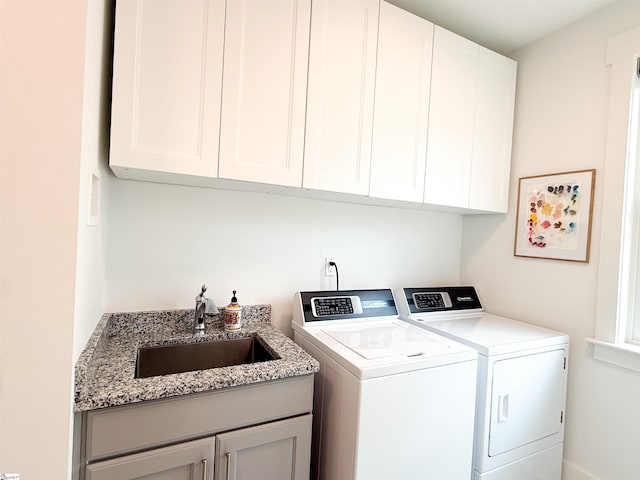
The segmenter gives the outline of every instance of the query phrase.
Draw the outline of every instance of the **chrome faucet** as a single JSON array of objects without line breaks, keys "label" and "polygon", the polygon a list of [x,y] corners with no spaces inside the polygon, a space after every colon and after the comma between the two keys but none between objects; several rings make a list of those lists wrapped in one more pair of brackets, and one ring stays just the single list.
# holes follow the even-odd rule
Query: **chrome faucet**
[{"label": "chrome faucet", "polygon": [[206,298],[203,296],[207,288],[203,283],[200,294],[196,296],[195,301],[196,301],[195,314],[195,333],[205,334],[205,314],[207,306]]}]

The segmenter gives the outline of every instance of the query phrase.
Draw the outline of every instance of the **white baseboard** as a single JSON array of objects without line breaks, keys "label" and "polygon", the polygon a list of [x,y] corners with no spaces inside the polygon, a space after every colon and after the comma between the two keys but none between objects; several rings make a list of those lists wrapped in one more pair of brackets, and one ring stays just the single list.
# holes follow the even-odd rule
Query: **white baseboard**
[{"label": "white baseboard", "polygon": [[563,465],[562,480],[599,480],[598,478],[592,475],[573,464],[563,459]]}]

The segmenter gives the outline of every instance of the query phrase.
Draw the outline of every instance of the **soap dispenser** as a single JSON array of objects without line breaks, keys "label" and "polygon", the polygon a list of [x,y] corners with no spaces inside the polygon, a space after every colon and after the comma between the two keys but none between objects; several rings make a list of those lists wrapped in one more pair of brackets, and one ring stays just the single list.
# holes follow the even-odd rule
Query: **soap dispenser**
[{"label": "soap dispenser", "polygon": [[242,307],[238,302],[236,295],[236,290],[234,290],[233,295],[231,299],[231,303],[226,306],[224,310],[224,327],[226,331],[236,331],[240,330],[241,326]]}]

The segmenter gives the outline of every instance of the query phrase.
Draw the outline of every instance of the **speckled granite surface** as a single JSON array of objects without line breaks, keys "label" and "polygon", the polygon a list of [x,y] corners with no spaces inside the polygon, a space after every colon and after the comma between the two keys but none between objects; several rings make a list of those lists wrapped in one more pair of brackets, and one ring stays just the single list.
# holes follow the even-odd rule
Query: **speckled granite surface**
[{"label": "speckled granite surface", "polygon": [[[75,411],[84,411],[243,385],[314,373],[319,369],[318,362],[306,353],[288,337],[270,325],[271,305],[243,306],[243,328],[238,332],[224,332],[221,315],[207,318],[206,335],[193,334],[194,320],[194,310],[178,310],[106,314],[102,317],[77,362],[75,369]],[[266,344],[280,359],[270,361],[138,379],[134,378],[138,347],[175,344],[247,337],[255,334],[262,338]]]}]

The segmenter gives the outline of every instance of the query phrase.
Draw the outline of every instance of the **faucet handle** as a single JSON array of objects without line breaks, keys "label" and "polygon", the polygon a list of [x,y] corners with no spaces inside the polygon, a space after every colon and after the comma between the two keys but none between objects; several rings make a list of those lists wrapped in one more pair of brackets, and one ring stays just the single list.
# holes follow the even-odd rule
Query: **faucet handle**
[{"label": "faucet handle", "polygon": [[204,296],[205,291],[206,293],[207,287],[204,283],[201,287],[201,291],[196,297],[196,301],[203,301],[203,300],[205,297]]}]

